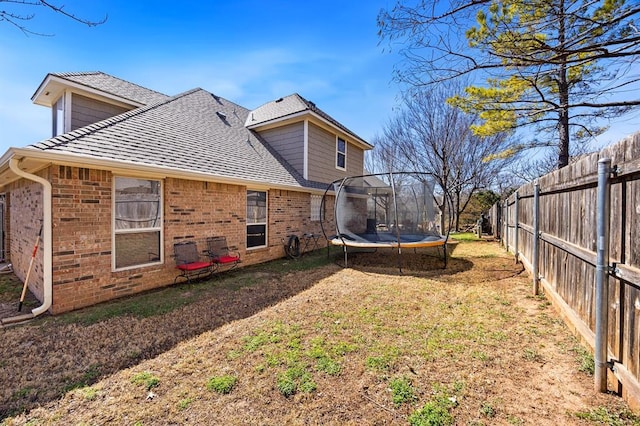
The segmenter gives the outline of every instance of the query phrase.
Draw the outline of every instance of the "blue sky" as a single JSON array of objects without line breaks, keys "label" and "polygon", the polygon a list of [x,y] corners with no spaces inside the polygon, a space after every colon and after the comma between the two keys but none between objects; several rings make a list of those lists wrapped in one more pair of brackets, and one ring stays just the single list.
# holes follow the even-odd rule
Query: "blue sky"
[{"label": "blue sky", "polygon": [[106,24],[90,28],[43,9],[26,25],[33,31],[56,34],[50,37],[29,36],[0,21],[0,155],[10,146],[22,147],[50,136],[50,109],[32,104],[30,98],[48,72],[84,71],[102,71],[169,95],[200,87],[248,108],[297,92],[317,105],[366,140],[371,139],[391,113],[399,89],[391,82],[393,65],[399,58],[385,53],[378,44],[376,18],[379,8],[392,6],[393,2],[384,0],[301,2],[277,1],[231,1],[67,0],[62,2],[68,11],[96,21],[108,13]]},{"label": "blue sky", "polygon": [[[28,36],[4,22],[0,24],[0,156],[10,146],[22,147],[50,136],[50,109],[31,104],[30,98],[48,72],[87,71],[99,70],[169,95],[200,87],[248,108],[297,92],[317,105],[366,140],[371,140],[393,113],[400,87],[391,81],[393,66],[401,59],[393,54],[385,53],[378,43],[376,17],[380,9],[392,7],[394,0],[328,1],[315,2],[186,0],[181,2],[158,0],[68,0],[60,2],[67,10],[85,18],[99,20],[106,14],[109,18],[105,24],[90,28],[43,9],[36,9],[37,15],[26,25],[33,31],[54,34],[50,37]],[[618,121],[613,130],[600,137],[597,146],[604,146],[640,128],[638,113]]]}]

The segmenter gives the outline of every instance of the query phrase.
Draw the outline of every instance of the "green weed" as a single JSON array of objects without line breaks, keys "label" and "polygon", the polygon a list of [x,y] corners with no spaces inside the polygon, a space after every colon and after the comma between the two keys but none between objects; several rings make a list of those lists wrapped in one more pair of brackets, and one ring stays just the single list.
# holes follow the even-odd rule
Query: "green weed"
[{"label": "green weed", "polygon": [[209,379],[206,385],[207,389],[211,391],[214,391],[220,394],[229,394],[237,382],[237,378],[231,375],[224,375],[222,376],[215,376]]},{"label": "green weed", "polygon": [[82,397],[86,400],[91,401],[96,399],[98,392],[94,387],[87,387],[79,389],[79,391]]},{"label": "green weed", "polygon": [[540,362],[542,361],[542,357],[537,351],[537,350],[530,348],[525,348],[523,352],[523,356],[527,361],[536,362]]},{"label": "green weed", "polygon": [[136,374],[132,377],[131,382],[140,385],[144,385],[146,390],[150,390],[155,387],[159,386],[160,382],[158,378],[148,371],[144,371]]},{"label": "green weed", "polygon": [[392,400],[395,406],[398,406],[404,403],[410,403],[416,400],[414,389],[412,383],[408,378],[403,376],[403,377],[396,378],[392,379],[389,383],[392,395]]},{"label": "green weed", "polygon": [[579,364],[578,370],[590,376],[593,376],[595,369],[595,364],[593,356],[590,351],[588,351],[581,346],[577,346],[572,349],[576,354]]},{"label": "green weed", "polygon": [[277,380],[277,385],[278,389],[283,396],[288,397],[296,393],[298,390],[309,393],[314,391],[318,388],[315,382],[314,382],[310,373],[302,366],[298,365],[299,366],[293,366],[278,375]]},{"label": "green weed", "polygon": [[441,400],[434,400],[428,402],[420,409],[413,412],[409,417],[409,424],[412,426],[444,426],[453,425],[454,419],[449,410],[451,408],[451,404]]},{"label": "green weed", "polygon": [[494,418],[496,415],[496,411],[494,407],[489,403],[483,403],[480,408],[480,413],[484,416],[490,418]]},{"label": "green weed", "polygon": [[316,368],[317,370],[333,376],[339,375],[341,371],[341,364],[338,362],[328,357],[320,357],[317,361]]},{"label": "green weed", "polygon": [[183,410],[187,409],[189,406],[194,400],[194,399],[190,397],[186,397],[188,398],[181,399],[177,404],[178,409]]}]

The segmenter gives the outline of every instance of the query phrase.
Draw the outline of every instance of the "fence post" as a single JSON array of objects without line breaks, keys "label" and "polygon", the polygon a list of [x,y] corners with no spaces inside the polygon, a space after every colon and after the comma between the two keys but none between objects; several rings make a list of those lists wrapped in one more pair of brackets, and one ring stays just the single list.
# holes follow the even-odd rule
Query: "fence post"
[{"label": "fence post", "polygon": [[505,201],[505,247],[507,251],[508,253],[509,251],[509,204],[508,197]]},{"label": "fence post", "polygon": [[519,234],[518,230],[519,224],[519,199],[518,190],[515,193],[515,200],[514,202],[515,206],[514,211],[515,209],[514,217],[515,215],[514,242],[515,262],[518,263],[519,257]]},{"label": "fence post", "polygon": [[532,256],[533,292],[534,296],[538,295],[539,291],[539,274],[538,270],[539,266],[539,193],[540,189],[538,180],[536,179],[534,183],[533,219],[533,251]]},{"label": "fence post", "polygon": [[596,319],[595,330],[595,338],[594,361],[595,365],[594,380],[595,390],[601,392],[607,392],[608,344],[608,289],[609,255],[610,206],[610,186],[609,179],[611,171],[611,159],[599,159],[598,164],[597,210],[597,249],[596,270],[595,315]]}]

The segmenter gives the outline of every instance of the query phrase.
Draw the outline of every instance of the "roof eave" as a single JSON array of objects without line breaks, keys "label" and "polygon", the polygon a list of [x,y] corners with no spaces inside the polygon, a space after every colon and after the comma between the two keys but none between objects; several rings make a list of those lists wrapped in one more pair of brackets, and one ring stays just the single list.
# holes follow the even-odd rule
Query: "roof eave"
[{"label": "roof eave", "polygon": [[48,107],[52,107],[53,103],[58,99],[61,89],[55,87],[57,85],[74,89],[83,94],[104,99],[134,108],[144,106],[145,104],[121,97],[108,92],[96,89],[92,87],[57,76],[50,73],[47,75],[31,98],[32,102],[37,105]]},{"label": "roof eave", "polygon": [[142,176],[150,178],[167,178],[167,177],[220,183],[244,186],[259,189],[263,188],[289,190],[308,192],[310,189],[302,185],[289,185],[216,175],[209,173],[182,170],[173,168],[153,165],[148,165],[132,162],[99,158],[70,153],[60,153],[48,151],[42,151],[31,148],[10,148],[0,159],[0,188],[19,179],[8,167],[9,161],[13,156],[22,160],[32,160],[25,164],[25,169],[30,172],[38,171],[49,164],[58,164],[76,167],[93,167],[131,176]]}]

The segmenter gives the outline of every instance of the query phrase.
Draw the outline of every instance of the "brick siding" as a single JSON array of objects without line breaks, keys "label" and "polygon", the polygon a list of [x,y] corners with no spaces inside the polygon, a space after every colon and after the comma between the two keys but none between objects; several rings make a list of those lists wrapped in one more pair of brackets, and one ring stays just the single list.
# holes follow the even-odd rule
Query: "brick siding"
[{"label": "brick siding", "polygon": [[[8,226],[5,230],[6,245],[8,252],[8,257],[12,264],[15,274],[20,280],[25,281],[37,236],[39,232],[43,215],[42,204],[42,186],[34,182],[21,180],[11,183],[6,189],[6,222]],[[36,254],[29,280],[29,287],[32,293],[40,300],[44,298],[43,275],[43,257],[41,248]],[[45,178],[49,175],[45,170],[37,174]]]},{"label": "brick siding", "polygon": [[[164,263],[112,272],[112,202],[113,174],[107,171],[55,165],[40,173],[52,182],[53,244],[53,301],[52,314],[61,313],[120,297],[172,284],[177,272],[172,254],[174,242],[195,240],[202,251],[205,247],[205,241],[208,236],[224,235],[231,249],[240,252],[244,266],[274,259],[284,256],[283,243],[292,234],[321,233],[320,222],[310,220],[310,194],[302,192],[275,190],[268,191],[268,247],[246,250],[246,186],[167,178],[163,180],[164,216]],[[23,281],[42,216],[42,192],[39,184],[21,180],[11,185],[7,203],[12,261],[18,276]],[[30,289],[42,300],[42,251],[40,250]],[[332,214],[332,204],[325,209]],[[321,239],[321,246],[327,244]]]}]

